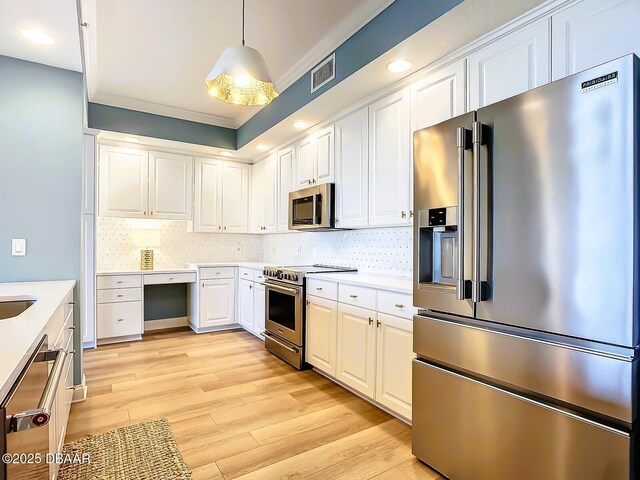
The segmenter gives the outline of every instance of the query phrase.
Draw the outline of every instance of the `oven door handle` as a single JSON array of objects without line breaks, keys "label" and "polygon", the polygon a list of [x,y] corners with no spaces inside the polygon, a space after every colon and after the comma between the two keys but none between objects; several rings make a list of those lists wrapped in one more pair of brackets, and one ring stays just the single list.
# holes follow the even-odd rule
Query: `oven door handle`
[{"label": "oven door handle", "polygon": [[34,361],[37,362],[44,362],[54,360],[53,366],[49,375],[39,402],[37,408],[28,410],[12,415],[11,420],[10,432],[16,432],[44,426],[49,422],[57,388],[61,379],[68,352],[63,349],[41,352]]},{"label": "oven door handle", "polygon": [[262,333],[264,337],[269,339],[292,353],[297,354],[298,350],[291,347],[281,342],[274,337],[270,332],[266,331]]},{"label": "oven door handle", "polygon": [[286,287],[269,283],[264,284],[270,289],[282,291],[284,291],[298,295],[299,294],[299,290],[294,288]]}]

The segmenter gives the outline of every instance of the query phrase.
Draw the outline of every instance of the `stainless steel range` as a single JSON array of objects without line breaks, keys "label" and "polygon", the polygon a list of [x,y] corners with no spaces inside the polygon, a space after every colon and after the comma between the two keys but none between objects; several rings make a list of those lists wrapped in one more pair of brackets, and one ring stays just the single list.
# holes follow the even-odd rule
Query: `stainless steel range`
[{"label": "stainless steel range", "polygon": [[305,364],[304,360],[305,300],[305,278],[308,273],[320,273],[355,272],[354,268],[316,264],[307,266],[266,266],[264,270],[266,303],[265,314],[265,348],[298,369],[302,369]]}]

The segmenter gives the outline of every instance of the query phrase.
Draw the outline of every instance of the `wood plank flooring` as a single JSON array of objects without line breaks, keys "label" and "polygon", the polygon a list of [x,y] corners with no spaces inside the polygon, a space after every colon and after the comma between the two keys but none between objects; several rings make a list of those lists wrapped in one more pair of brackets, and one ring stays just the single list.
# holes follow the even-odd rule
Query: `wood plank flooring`
[{"label": "wood plank flooring", "polygon": [[260,341],[246,332],[238,330],[198,335],[185,329],[147,334],[143,341],[105,346],[85,351],[84,360],[89,390],[87,402],[72,405],[66,440],[72,441],[83,436],[154,418],[168,418],[180,450],[195,480],[237,479],[311,479],[442,480],[440,476],[411,455],[411,431],[408,426],[313,371],[299,372],[266,351]]}]

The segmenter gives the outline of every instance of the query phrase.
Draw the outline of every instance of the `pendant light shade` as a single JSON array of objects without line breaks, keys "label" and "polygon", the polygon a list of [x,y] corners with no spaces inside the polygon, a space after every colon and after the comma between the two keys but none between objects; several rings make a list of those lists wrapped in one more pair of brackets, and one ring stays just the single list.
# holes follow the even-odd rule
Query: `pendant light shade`
[{"label": "pendant light shade", "polygon": [[206,83],[209,94],[227,102],[239,105],[264,105],[270,103],[278,94],[272,81],[263,57],[256,49],[243,45],[227,47],[223,52],[206,79]]},{"label": "pendant light shade", "polygon": [[245,45],[244,32],[244,0],[242,4],[242,45],[232,46],[225,49],[207,77],[206,82],[209,94],[226,102],[241,105],[264,105],[270,103],[278,94],[267,68],[265,60],[258,51]]}]

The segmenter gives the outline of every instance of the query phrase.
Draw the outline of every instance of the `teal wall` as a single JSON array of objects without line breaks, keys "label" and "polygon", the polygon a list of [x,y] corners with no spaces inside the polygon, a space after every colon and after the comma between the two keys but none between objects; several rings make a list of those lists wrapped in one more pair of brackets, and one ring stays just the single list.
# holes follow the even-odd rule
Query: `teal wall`
[{"label": "teal wall", "polygon": [[[0,55],[0,282],[80,279],[80,232],[83,111],[83,74],[7,57]],[[11,257],[11,238],[27,238],[27,255],[23,257]],[[76,331],[80,333],[78,291],[76,287]],[[80,335],[76,335],[76,351],[80,348]],[[76,368],[76,381],[81,368],[79,359]]]},{"label": "teal wall", "polygon": [[177,141],[193,144],[209,146],[232,150],[236,149],[236,129],[216,126],[121,108],[94,103],[88,103],[88,122],[90,128],[132,134]]}]

